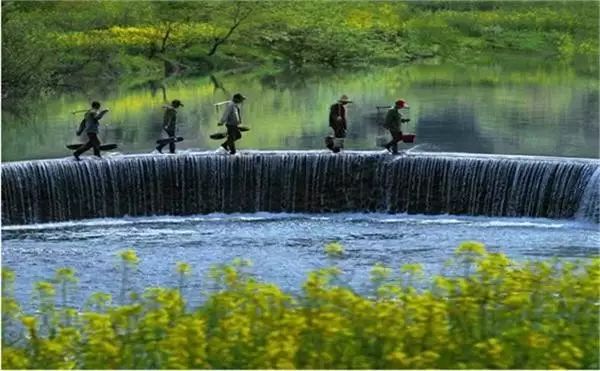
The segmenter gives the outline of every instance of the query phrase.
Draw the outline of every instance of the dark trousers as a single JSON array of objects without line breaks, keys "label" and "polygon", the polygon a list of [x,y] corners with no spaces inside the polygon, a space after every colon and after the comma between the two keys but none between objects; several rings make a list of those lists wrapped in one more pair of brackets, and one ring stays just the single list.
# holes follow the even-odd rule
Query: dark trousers
[{"label": "dark trousers", "polygon": [[238,127],[236,126],[226,126],[227,128],[227,140],[221,146],[230,152],[230,154],[236,154],[235,141],[241,139],[242,135]]},{"label": "dark trousers", "polygon": [[[346,136],[346,132],[345,128],[342,127],[344,126],[331,126],[334,131],[334,138],[345,138]],[[340,152],[341,148],[340,147],[336,147],[334,142],[333,140],[331,141],[327,141],[327,145],[326,143],[327,148],[336,153]]]},{"label": "dark trousers", "polygon": [[389,150],[390,150],[394,153],[398,153],[398,142],[402,141],[402,133],[401,131],[391,130],[390,128],[390,133],[392,136],[392,140],[384,146]]},{"label": "dark trousers", "polygon": [[100,152],[100,146],[101,144],[98,138],[97,133],[87,133],[88,138],[88,142],[74,152],[74,156],[76,156],[77,157],[91,148],[93,148],[94,155],[98,157],[101,157]]},{"label": "dark trousers", "polygon": [[[164,128],[165,132],[167,133],[170,138],[175,136],[175,128]],[[174,141],[170,141],[172,142],[169,142],[169,152],[171,153],[175,153],[176,146]],[[162,151],[162,150],[166,144],[167,143],[163,143],[156,146],[157,150]]]}]

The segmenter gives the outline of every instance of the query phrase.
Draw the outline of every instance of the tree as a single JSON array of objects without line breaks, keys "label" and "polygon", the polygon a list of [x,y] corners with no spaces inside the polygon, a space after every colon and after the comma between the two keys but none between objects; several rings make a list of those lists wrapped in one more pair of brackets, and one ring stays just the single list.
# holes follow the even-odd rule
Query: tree
[{"label": "tree", "polygon": [[238,27],[253,13],[258,6],[258,3],[235,1],[234,0],[233,5],[227,4],[224,8],[224,13],[230,20],[230,24],[228,29],[224,35],[216,35],[213,39],[207,55],[211,56],[215,54],[218,47],[227,41]]}]

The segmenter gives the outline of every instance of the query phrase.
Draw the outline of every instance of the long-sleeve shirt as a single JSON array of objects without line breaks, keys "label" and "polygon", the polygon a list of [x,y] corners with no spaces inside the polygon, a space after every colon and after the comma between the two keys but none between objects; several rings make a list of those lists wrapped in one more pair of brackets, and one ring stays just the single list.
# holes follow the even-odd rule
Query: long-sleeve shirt
[{"label": "long-sleeve shirt", "polygon": [[329,122],[329,126],[333,128],[340,126],[344,129],[347,129],[346,113],[344,105],[340,103],[335,103],[330,107]]},{"label": "long-sleeve shirt", "polygon": [[80,134],[85,130],[86,133],[98,133],[100,124],[99,121],[104,115],[108,111],[99,111],[95,109],[90,109],[85,113],[84,118],[81,122],[77,133]]},{"label": "long-sleeve shirt", "polygon": [[166,107],[163,120],[163,126],[166,130],[173,131],[175,130],[176,125],[177,111],[174,107],[170,106],[166,106]]},{"label": "long-sleeve shirt", "polygon": [[226,106],[222,116],[219,123],[223,123],[227,126],[239,126],[242,122],[240,106],[232,101],[229,101]]},{"label": "long-sleeve shirt", "polygon": [[392,131],[396,131],[397,132],[401,131],[401,125],[402,115],[399,111],[399,110],[395,108],[391,108],[387,113],[385,118],[384,127]]}]

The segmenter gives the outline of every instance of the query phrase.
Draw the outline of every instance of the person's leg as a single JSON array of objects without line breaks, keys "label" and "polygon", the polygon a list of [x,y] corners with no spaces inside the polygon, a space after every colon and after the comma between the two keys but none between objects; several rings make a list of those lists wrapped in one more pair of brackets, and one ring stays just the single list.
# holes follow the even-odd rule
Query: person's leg
[{"label": "person's leg", "polygon": [[329,150],[333,151],[334,149],[334,144],[333,137],[329,136],[327,136],[325,140],[326,146]]},{"label": "person's leg", "polygon": [[343,139],[345,136],[345,130],[341,127],[338,127],[334,128],[334,142],[332,152],[336,153],[340,152],[341,148],[343,148]]},{"label": "person's leg", "polygon": [[166,144],[167,143],[162,142],[158,144],[157,143],[156,150],[161,153],[162,153],[162,150]]},{"label": "person's leg", "polygon": [[394,135],[394,131],[393,131],[390,129],[389,128],[390,134],[392,137],[392,139],[384,146],[385,148],[386,149],[391,152],[393,147],[396,142]]},{"label": "person's leg", "polygon": [[90,134],[88,134],[88,142],[87,142],[73,153],[74,157],[78,160],[79,160],[79,156],[88,150],[93,147],[92,140],[90,136]]},{"label": "person's leg", "polygon": [[235,145],[234,140],[233,127],[231,126],[227,126],[227,138],[224,144],[223,145],[224,148],[231,153],[235,153]]},{"label": "person's leg", "polygon": [[402,141],[402,132],[395,131],[391,131],[392,137],[391,145],[392,153],[397,154],[398,152],[398,142]]},{"label": "person's leg", "polygon": [[[164,142],[159,142],[161,143],[157,144],[156,149],[159,153],[162,153],[162,149],[166,146],[166,143]],[[167,131],[164,129],[163,129],[163,130]]]},{"label": "person's leg", "polygon": [[233,126],[229,126],[227,127],[228,139],[228,147],[231,155],[236,153],[235,141],[241,138],[241,133],[237,127]]},{"label": "person's leg", "polygon": [[98,157],[101,157],[100,146],[101,144],[99,139],[96,133],[89,133],[90,141],[92,144],[94,155]]},{"label": "person's leg", "polygon": [[165,130],[169,136],[169,138],[173,138],[172,141],[169,142],[169,151],[172,155],[173,154],[175,153],[176,145],[174,139],[175,141],[175,132],[174,128],[172,129],[165,129]]}]

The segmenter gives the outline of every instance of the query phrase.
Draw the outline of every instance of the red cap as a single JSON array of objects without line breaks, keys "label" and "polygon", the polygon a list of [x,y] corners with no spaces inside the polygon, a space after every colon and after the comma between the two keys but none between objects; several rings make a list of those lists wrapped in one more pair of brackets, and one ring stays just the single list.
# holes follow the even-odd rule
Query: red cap
[{"label": "red cap", "polygon": [[395,105],[402,107],[400,108],[404,107],[408,107],[408,105],[407,105],[405,100],[401,99],[400,99],[395,102]]}]

